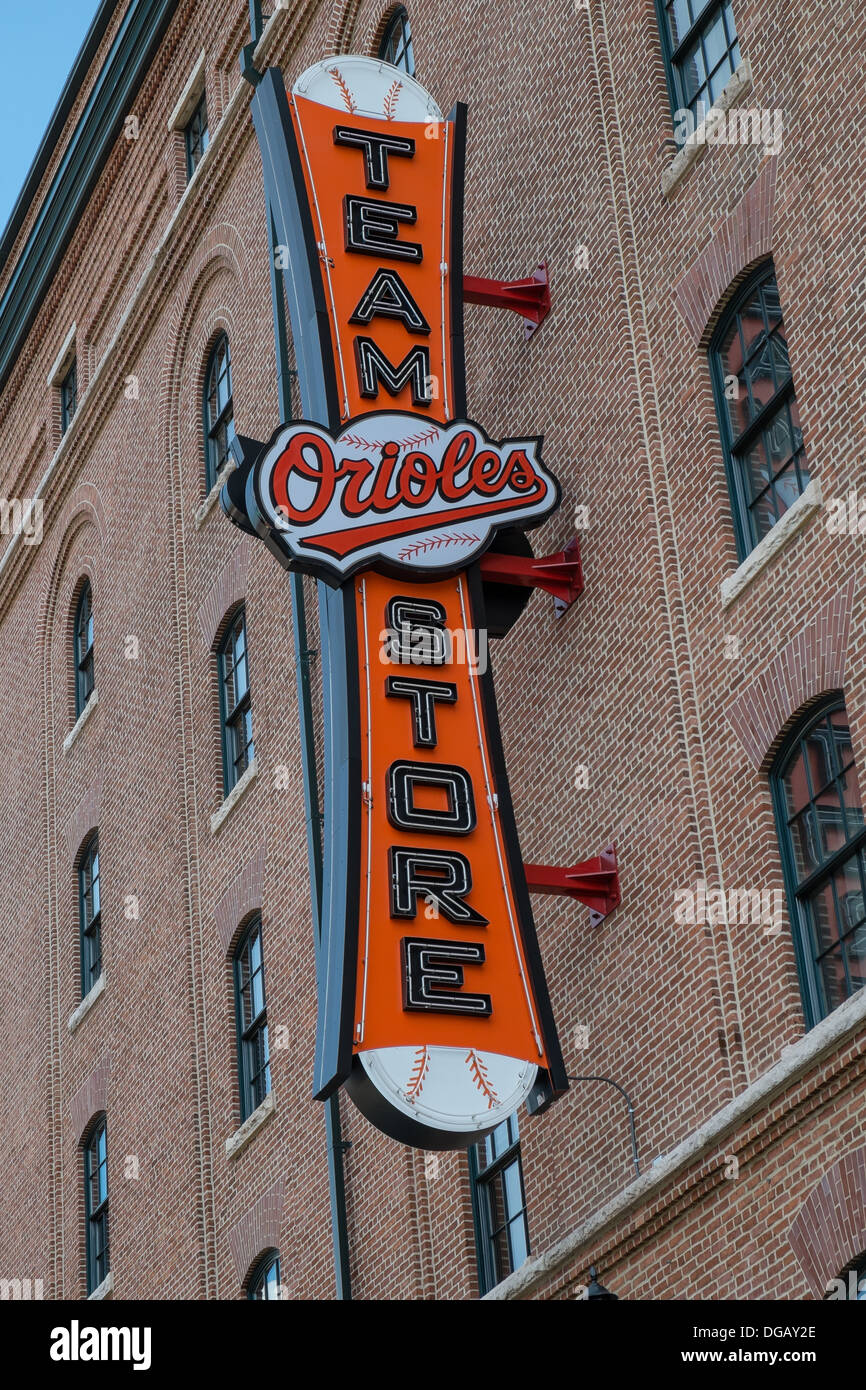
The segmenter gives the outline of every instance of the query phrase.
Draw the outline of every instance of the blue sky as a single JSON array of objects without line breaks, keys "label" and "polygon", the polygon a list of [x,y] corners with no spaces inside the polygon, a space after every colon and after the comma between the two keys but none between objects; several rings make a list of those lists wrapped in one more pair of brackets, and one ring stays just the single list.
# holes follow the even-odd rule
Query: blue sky
[{"label": "blue sky", "polygon": [[[98,8],[99,0],[42,0],[28,4],[13,4],[6,0],[0,7],[0,52],[4,54],[3,80],[0,84],[0,130],[2,153],[0,160],[0,229],[5,227],[70,70],[89,26]],[[34,41],[38,39],[38,58],[33,62]]]}]

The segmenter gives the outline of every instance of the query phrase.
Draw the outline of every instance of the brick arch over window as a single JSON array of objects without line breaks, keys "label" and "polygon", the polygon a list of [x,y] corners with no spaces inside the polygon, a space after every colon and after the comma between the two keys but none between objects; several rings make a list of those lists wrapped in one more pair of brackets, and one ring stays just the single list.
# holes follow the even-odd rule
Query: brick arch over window
[{"label": "brick arch over window", "polygon": [[830,1168],[806,1200],[788,1232],[788,1238],[813,1292],[818,1297],[823,1297],[829,1281],[835,1278],[866,1250],[866,1145],[845,1155]]},{"label": "brick arch over window", "polygon": [[230,952],[242,927],[253,913],[261,911],[265,858],[264,846],[243,867],[230,887],[216,905],[215,918],[218,936],[224,953]]},{"label": "brick arch over window", "polygon": [[390,25],[400,10],[409,10],[409,5],[405,3],[394,3],[384,7],[378,19],[372,25],[366,42],[364,46],[366,52],[373,56],[378,56],[379,49]]},{"label": "brick arch over window", "polygon": [[101,778],[93,783],[70,817],[65,827],[65,833],[70,862],[77,865],[86,841],[99,824],[102,782]]},{"label": "brick arch over window", "polygon": [[347,53],[353,51],[356,22],[363,0],[334,0],[328,25],[327,36],[327,52],[335,54]]},{"label": "brick arch over window", "polygon": [[72,1098],[70,1107],[73,1130],[77,1144],[82,1145],[89,1131],[92,1123],[100,1113],[106,1112],[108,1108],[108,1089],[111,1067],[110,1058],[104,1058],[90,1074]]},{"label": "brick arch over window", "polygon": [[236,549],[220,573],[198,612],[198,621],[204,643],[209,650],[213,650],[226,620],[232,611],[246,598],[250,556],[250,549],[247,541],[243,541]]},{"label": "brick arch over window", "polygon": [[261,1257],[268,1249],[279,1250],[279,1238],[284,1196],[284,1179],[280,1178],[256,1201],[229,1231],[228,1239],[239,1283],[243,1289]]},{"label": "brick arch over window", "polygon": [[777,156],[765,158],[758,176],[729,217],[719,226],[711,240],[673,290],[674,302],[696,344],[706,346],[731,295],[758,263],[772,256]]},{"label": "brick arch over window", "polygon": [[[238,352],[237,320],[240,307],[257,299],[249,268],[249,252],[234,227],[222,223],[211,229],[200,245],[176,290],[172,309],[170,333],[162,384],[162,400],[169,402],[164,421],[166,455],[173,484],[182,473],[182,465],[187,464],[192,473],[193,490],[203,488],[205,475],[201,436],[203,391],[209,351],[221,331],[228,336],[236,367],[244,354]],[[188,451],[184,448],[190,430],[195,445]]]},{"label": "brick arch over window", "polygon": [[847,650],[854,586],[853,575],[848,584],[823,606],[812,621],[787,644],[757,679],[728,706],[727,717],[751,762],[759,769],[768,767],[793,719],[826,694],[844,688]]},{"label": "brick arch over window", "polygon": [[57,705],[46,705],[45,716],[48,728],[59,721],[64,735],[76,720],[76,683],[73,656],[73,636],[76,608],[84,582],[90,582],[95,605],[99,602],[99,580],[102,558],[108,543],[108,531],[104,509],[98,489],[91,484],[83,484],[76,488],[57,520],[46,534],[46,545],[56,537],[56,546],[50,569],[47,590],[41,608],[38,638],[42,653],[43,675],[46,690],[53,685],[55,673],[62,673],[66,694]]}]

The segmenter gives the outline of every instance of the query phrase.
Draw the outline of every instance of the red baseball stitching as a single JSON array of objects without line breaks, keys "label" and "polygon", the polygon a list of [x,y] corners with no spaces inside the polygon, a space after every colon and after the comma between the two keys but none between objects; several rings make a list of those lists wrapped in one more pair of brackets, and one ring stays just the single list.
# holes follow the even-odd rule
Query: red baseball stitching
[{"label": "red baseball stitching", "polygon": [[492,1109],[498,1101],[498,1097],[489,1079],[486,1067],[475,1049],[469,1051],[465,1059],[469,1066],[477,1087],[484,1094],[488,1101],[488,1108]]},{"label": "red baseball stitching", "polygon": [[328,70],[330,75],[340,90],[345,105],[350,113],[355,114],[357,107],[350,89],[338,68]]},{"label": "red baseball stitching", "polygon": [[471,544],[480,543],[481,537],[471,533],[456,533],[451,535],[446,534],[436,537],[429,537],[409,545],[399,552],[398,557],[402,560],[412,558],[423,552],[454,544]]}]

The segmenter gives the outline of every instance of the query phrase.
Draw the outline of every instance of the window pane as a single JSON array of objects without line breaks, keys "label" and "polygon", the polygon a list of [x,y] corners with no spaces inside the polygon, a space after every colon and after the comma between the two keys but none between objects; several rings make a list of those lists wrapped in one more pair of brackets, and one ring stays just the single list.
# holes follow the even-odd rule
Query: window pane
[{"label": "window pane", "polygon": [[733,71],[729,57],[726,57],[711,76],[708,84],[711,103],[716,103],[719,99],[731,78]]},{"label": "window pane", "polygon": [[519,1268],[526,1258],[528,1253],[528,1247],[524,1217],[522,1213],[509,1225],[510,1262],[512,1271]]},{"label": "window pane", "polygon": [[808,801],[811,795],[810,786],[807,778],[805,761],[802,755],[797,757],[783,778],[787,808],[790,816],[803,807]]},{"label": "window pane", "polygon": [[710,71],[714,70],[727,52],[727,41],[725,33],[723,17],[720,12],[715,20],[711,22],[704,34],[704,48],[707,66]]},{"label": "window pane", "polygon": [[506,1216],[510,1218],[522,1210],[523,1200],[519,1163],[515,1161],[503,1170],[503,1179]]},{"label": "window pane", "polygon": [[749,499],[759,497],[771,483],[773,479],[773,470],[768,461],[763,438],[759,438],[752,447],[746,450],[742,457],[742,464],[747,483]]},{"label": "window pane", "polygon": [[813,954],[816,959],[837,945],[839,938],[836,903],[834,895],[832,882],[826,882],[808,898],[808,907],[811,917],[813,937]]},{"label": "window pane", "polygon": [[866,926],[862,926],[847,940],[846,945],[850,983],[852,993],[866,985]]},{"label": "window pane", "polygon": [[819,867],[821,859],[818,849],[818,839],[811,809],[807,809],[790,825],[797,879],[802,881]]},{"label": "window pane", "polygon": [[848,997],[848,985],[841,948],[837,948],[834,952],[822,958],[820,965],[819,983],[821,991],[824,1014],[831,1012]]},{"label": "window pane", "polygon": [[754,543],[758,541],[771,530],[778,520],[777,503],[775,489],[771,487],[761,494],[751,508],[749,517]]},{"label": "window pane", "polygon": [[686,102],[692,104],[696,101],[704,86],[706,74],[701,49],[698,43],[683,59],[679,67]]},{"label": "window pane", "polygon": [[676,47],[691,27],[691,17],[689,13],[688,0],[670,0],[666,7],[672,46]]}]

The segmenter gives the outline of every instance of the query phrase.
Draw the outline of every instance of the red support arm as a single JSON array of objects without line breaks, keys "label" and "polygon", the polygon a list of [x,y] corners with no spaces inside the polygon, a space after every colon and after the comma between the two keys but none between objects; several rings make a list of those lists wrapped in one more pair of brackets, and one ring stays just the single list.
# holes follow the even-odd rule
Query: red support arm
[{"label": "red support arm", "polygon": [[482,557],[480,563],[482,576],[488,581],[542,589],[554,595],[562,612],[583,593],[584,583],[578,538],[574,537],[561,552],[538,558],[511,555],[487,551]]},{"label": "red support arm", "polygon": [[465,302],[510,309],[520,314],[524,320],[526,338],[530,337],[551,310],[551,298],[547,262],[542,262],[531,276],[521,280],[509,282],[470,276],[463,276],[463,296]]},{"label": "red support arm", "polygon": [[524,864],[528,889],[533,893],[570,896],[577,899],[590,909],[591,925],[596,926],[620,904],[621,897],[615,845],[611,845],[597,857],[566,868],[543,865]]}]

